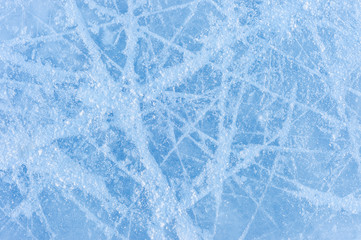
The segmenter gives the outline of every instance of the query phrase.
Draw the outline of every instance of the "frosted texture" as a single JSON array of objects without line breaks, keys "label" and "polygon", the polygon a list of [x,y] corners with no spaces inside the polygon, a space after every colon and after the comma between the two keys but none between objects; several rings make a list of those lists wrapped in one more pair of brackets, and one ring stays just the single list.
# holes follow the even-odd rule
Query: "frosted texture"
[{"label": "frosted texture", "polygon": [[361,2],[356,0],[61,0],[0,0],[0,240],[51,239],[79,240],[156,239],[200,240],[205,239],[246,240],[259,239],[361,239]]}]

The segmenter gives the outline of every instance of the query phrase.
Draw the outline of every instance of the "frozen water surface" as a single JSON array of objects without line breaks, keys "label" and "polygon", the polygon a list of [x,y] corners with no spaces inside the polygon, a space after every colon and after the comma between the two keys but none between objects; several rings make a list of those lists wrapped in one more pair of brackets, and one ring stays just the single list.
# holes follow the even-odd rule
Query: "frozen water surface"
[{"label": "frozen water surface", "polygon": [[0,0],[0,240],[51,239],[79,240],[94,239],[177,239],[181,240],[212,239],[238,240],[265,239],[361,239],[361,1],[354,0],[103,0]]}]

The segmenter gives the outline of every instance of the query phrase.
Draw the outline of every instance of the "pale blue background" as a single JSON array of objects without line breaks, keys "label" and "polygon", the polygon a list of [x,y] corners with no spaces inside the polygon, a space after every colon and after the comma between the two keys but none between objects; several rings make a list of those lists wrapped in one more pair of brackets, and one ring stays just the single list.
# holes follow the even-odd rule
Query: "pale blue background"
[{"label": "pale blue background", "polygon": [[357,0],[153,0],[0,0],[0,240],[49,239],[81,240],[90,239],[191,239],[248,239],[337,239],[348,240],[361,239],[361,2]]}]

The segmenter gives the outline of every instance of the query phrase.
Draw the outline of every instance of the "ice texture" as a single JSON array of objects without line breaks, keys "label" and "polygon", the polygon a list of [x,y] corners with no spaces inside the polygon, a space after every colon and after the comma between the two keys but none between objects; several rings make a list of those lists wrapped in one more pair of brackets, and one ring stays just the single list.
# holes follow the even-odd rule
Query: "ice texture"
[{"label": "ice texture", "polygon": [[50,239],[81,240],[155,239],[186,240],[216,239],[233,240],[311,239],[346,240],[361,239],[361,1],[355,0],[0,0],[0,240]]}]

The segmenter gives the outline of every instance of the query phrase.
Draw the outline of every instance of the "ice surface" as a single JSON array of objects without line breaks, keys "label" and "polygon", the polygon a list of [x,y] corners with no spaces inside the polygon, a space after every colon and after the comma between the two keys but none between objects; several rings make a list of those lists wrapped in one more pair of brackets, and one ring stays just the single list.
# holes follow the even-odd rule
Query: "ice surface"
[{"label": "ice surface", "polygon": [[211,239],[239,240],[266,239],[361,239],[361,1],[355,0],[133,0],[0,0],[0,240],[49,239],[81,240],[86,239],[178,239],[182,240]]}]

